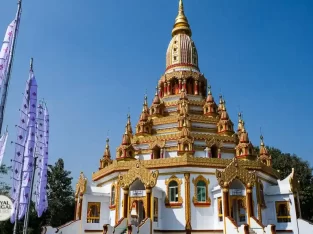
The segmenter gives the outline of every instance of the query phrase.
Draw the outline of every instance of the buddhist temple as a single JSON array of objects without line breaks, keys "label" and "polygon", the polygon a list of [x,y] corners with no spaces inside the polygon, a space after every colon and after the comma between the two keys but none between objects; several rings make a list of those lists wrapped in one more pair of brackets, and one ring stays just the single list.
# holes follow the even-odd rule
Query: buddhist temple
[{"label": "buddhist temple", "polygon": [[256,152],[249,138],[249,131],[240,112],[237,120],[231,120],[227,106],[227,100],[222,96],[215,98],[208,79],[201,73],[196,45],[192,38],[192,29],[188,21],[182,0],[179,0],[178,9],[165,58],[166,65],[164,74],[159,79],[152,103],[148,103],[147,96],[144,97],[142,111],[136,118],[127,115],[125,130],[121,135],[120,144],[115,151],[111,149],[107,140],[104,153],[95,164],[95,172],[89,180],[82,172],[77,183],[75,196],[76,206],[73,222],[55,229],[46,226],[46,233],[55,233],[53,230],[63,234],[74,233],[120,233],[159,234],[165,233],[248,234],[298,233],[298,219],[301,215],[299,203],[299,185],[293,170],[287,178],[280,178],[279,172],[272,168],[272,160],[265,143],[266,137],[260,136],[259,152]]}]

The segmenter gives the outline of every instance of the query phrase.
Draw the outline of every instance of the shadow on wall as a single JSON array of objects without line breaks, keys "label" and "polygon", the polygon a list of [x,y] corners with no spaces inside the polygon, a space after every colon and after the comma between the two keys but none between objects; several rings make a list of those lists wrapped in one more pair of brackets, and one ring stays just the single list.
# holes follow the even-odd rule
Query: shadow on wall
[{"label": "shadow on wall", "polygon": [[[162,230],[185,230],[185,215],[184,208],[185,204],[183,203],[182,207],[178,208],[166,208],[165,205],[165,193],[162,199],[161,219],[162,227],[161,225]],[[184,223],[181,223],[176,217],[177,215],[178,217],[180,212],[182,215]]]}]

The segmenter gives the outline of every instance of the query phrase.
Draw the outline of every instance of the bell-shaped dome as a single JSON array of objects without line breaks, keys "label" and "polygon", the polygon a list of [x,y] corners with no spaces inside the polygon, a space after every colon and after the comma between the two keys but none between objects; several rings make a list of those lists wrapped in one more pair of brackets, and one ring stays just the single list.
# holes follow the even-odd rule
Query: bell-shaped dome
[{"label": "bell-shaped dome", "polygon": [[191,38],[192,33],[186,16],[185,16],[183,4],[182,0],[180,0],[179,5],[178,14],[175,20],[175,23],[172,32],[172,39],[169,44],[167,51],[166,58],[166,71],[179,67],[179,68],[192,69],[199,72],[198,63],[198,55],[197,50],[194,43]]},{"label": "bell-shaped dome", "polygon": [[168,70],[175,67],[187,67],[192,68],[198,71],[199,71],[198,66],[198,55],[197,50],[194,43],[188,34],[178,34],[174,36],[169,44],[167,51],[166,60],[166,70]]}]

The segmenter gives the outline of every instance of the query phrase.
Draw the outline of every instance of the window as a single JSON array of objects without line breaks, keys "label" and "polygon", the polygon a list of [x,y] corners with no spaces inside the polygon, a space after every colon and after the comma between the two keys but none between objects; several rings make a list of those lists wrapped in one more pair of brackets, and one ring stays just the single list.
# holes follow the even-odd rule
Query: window
[{"label": "window", "polygon": [[217,201],[218,205],[218,217],[220,222],[223,221],[223,217],[222,202],[222,197],[218,197]]},{"label": "window", "polygon": [[281,202],[276,202],[276,208],[277,222],[280,223],[284,223],[291,222],[290,210],[289,203],[286,201],[279,201]]},{"label": "window", "polygon": [[152,155],[153,153],[153,159],[157,159],[161,158],[161,149],[160,148],[156,146],[153,150]]},{"label": "window", "polygon": [[205,202],[206,200],[206,185],[204,181],[199,181],[197,184],[197,201],[200,202]]},{"label": "window", "polygon": [[87,215],[87,223],[99,223],[100,219],[100,202],[88,202]]},{"label": "window", "polygon": [[115,204],[115,186],[113,185],[111,189],[111,201],[110,202],[111,206],[114,206]]},{"label": "window", "polygon": [[181,195],[181,188],[182,180],[173,175],[169,179],[165,181],[165,183],[167,187],[167,192],[165,200],[165,206],[169,208],[178,208],[182,206],[183,201]]},{"label": "window", "polygon": [[211,205],[211,201],[209,196],[208,195],[208,190],[209,180],[204,177],[201,175],[199,175],[199,176],[193,179],[192,180],[192,181],[194,185],[194,191],[193,202],[194,206],[206,207]]},{"label": "window", "polygon": [[178,185],[176,181],[171,181],[169,185],[169,194],[170,202],[178,202]]},{"label": "window", "polygon": [[216,145],[213,145],[211,148],[211,157],[214,158],[218,158],[218,147],[217,149]]},{"label": "window", "polygon": [[154,222],[158,222],[158,198],[156,197],[154,197],[154,214],[153,212],[154,216]]}]

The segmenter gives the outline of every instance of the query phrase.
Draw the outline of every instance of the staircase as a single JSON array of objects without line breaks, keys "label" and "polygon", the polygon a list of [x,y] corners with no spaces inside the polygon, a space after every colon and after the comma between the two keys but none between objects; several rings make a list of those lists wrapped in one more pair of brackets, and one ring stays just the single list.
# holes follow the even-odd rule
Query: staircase
[{"label": "staircase", "polygon": [[249,234],[255,234],[257,233],[250,228],[249,229]]},{"label": "staircase", "polygon": [[127,229],[126,229],[122,232],[120,233],[122,234],[127,234]]}]

